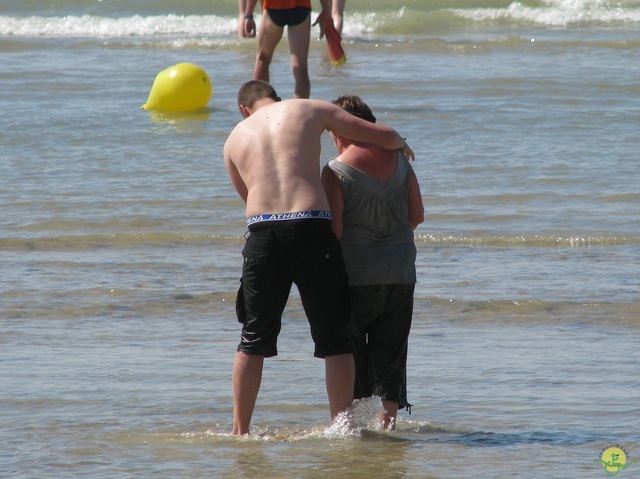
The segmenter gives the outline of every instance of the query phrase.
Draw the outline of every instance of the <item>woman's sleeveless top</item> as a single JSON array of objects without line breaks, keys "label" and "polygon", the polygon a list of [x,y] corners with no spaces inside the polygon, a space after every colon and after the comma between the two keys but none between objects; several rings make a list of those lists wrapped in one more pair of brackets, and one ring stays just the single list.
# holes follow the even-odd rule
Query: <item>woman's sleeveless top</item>
[{"label": "woman's sleeveless top", "polygon": [[413,230],[408,219],[408,193],[410,173],[410,167],[407,160],[402,153],[398,152],[398,165],[394,174],[384,183],[349,165],[333,160],[329,162],[329,166],[338,176],[344,201],[343,234],[340,240],[351,286],[358,286],[388,284],[411,284],[416,282],[415,260],[416,254]]}]

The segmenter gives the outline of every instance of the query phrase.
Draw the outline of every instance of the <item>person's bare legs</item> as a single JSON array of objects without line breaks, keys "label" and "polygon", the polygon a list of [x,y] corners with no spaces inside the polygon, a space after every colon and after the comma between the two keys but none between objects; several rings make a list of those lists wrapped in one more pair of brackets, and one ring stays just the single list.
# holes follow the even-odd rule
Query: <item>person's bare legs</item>
[{"label": "person's bare legs", "polygon": [[310,45],[310,37],[311,21],[309,15],[305,21],[300,24],[293,26],[288,26],[287,32],[291,58],[290,56],[291,67],[295,83],[294,94],[295,98],[310,98],[310,82],[308,70],[308,57]]},{"label": "person's bare legs", "polygon": [[396,402],[385,400],[383,398],[382,402],[384,410],[383,424],[385,429],[392,430],[396,430],[396,420],[398,408],[398,403]]},{"label": "person's bare legs", "polygon": [[263,356],[255,355],[251,355],[241,352],[237,352],[235,358],[232,377],[234,410],[233,415],[233,435],[241,435],[249,433],[249,426],[257,398],[261,382],[264,358]]},{"label": "person's bare legs", "polygon": [[342,33],[343,23],[344,11],[346,0],[333,0],[332,5],[332,16],[336,30],[341,34]]},{"label": "person's bare legs", "polygon": [[355,368],[353,354],[342,354],[344,355],[328,356],[325,359],[326,383],[327,392],[329,400],[331,416],[332,420],[336,418],[338,414],[348,409],[351,405],[353,401],[353,397],[355,374]]},{"label": "person's bare legs", "polygon": [[244,19],[246,3],[246,0],[238,0],[239,14],[238,33],[238,37],[241,38],[245,38],[246,36],[244,29]]},{"label": "person's bare legs", "polygon": [[273,56],[275,50],[282,37],[284,30],[273,23],[267,11],[268,10],[264,10],[258,31],[256,61],[254,71],[254,79],[269,82],[269,69]]}]

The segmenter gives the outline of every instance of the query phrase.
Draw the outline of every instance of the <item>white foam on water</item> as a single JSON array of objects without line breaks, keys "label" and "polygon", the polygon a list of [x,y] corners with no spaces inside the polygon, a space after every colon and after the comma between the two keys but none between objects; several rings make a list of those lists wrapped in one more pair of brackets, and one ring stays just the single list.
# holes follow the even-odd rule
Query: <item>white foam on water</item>
[{"label": "white foam on water", "polygon": [[384,429],[381,417],[384,411],[380,397],[372,396],[374,397],[356,400],[348,411],[342,413],[334,420],[330,426],[325,429],[325,435],[331,437],[344,437],[358,435],[362,429],[379,430]]},{"label": "white foam on water", "polygon": [[136,15],[128,17],[112,18],[91,15],[55,17],[34,16],[26,17],[10,17],[0,16],[0,35],[24,37],[99,37],[103,38],[114,37],[142,37],[172,35],[225,35],[234,33],[237,26],[237,19],[212,15],[172,15],[144,16]]},{"label": "white foam on water", "polygon": [[542,26],[555,27],[563,27],[584,24],[636,23],[640,21],[640,12],[636,9],[631,9],[599,0],[547,0],[544,5],[532,7],[519,2],[514,2],[505,8],[452,9],[455,14],[466,19],[480,22],[487,21],[497,21],[501,20],[531,23]]}]

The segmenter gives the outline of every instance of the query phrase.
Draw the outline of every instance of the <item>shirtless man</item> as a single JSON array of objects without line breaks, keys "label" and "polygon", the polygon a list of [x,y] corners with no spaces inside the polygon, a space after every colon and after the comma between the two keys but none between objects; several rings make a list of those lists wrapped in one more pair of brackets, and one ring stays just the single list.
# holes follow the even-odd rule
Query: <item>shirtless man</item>
[{"label": "shirtless man", "polygon": [[401,149],[412,159],[414,154],[401,136],[392,128],[364,121],[325,101],[296,99],[281,101],[272,87],[266,82],[254,80],[242,85],[238,95],[239,109],[245,119],[234,128],[224,145],[224,161],[233,184],[245,203],[250,235],[243,250],[244,265],[236,306],[239,322],[243,323],[241,340],[236,353],[232,377],[234,400],[233,435],[247,434],[261,382],[264,358],[275,356],[282,315],[292,283],[296,283],[309,322],[315,347],[314,356],[325,359],[326,385],[332,419],[351,405],[353,397],[354,362],[348,330],[349,310],[347,277],[339,243],[331,228],[329,205],[320,180],[320,139],[324,130],[331,130],[345,137],[376,144],[390,150]]}]

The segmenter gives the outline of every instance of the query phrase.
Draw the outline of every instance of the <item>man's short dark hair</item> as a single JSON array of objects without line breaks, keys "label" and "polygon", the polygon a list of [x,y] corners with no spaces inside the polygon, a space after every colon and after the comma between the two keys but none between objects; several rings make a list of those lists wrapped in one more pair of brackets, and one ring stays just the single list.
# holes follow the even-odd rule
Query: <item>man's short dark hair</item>
[{"label": "man's short dark hair", "polygon": [[259,80],[252,80],[242,85],[239,91],[237,100],[239,106],[244,106],[252,109],[256,102],[265,98],[270,98],[276,101],[281,101],[273,87],[267,82]]}]

